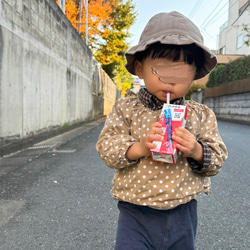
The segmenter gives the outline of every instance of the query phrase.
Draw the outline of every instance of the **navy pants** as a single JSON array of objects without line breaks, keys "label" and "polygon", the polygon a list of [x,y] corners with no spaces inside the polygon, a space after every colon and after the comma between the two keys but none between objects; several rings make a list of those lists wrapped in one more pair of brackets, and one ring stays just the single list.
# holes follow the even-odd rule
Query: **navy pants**
[{"label": "navy pants", "polygon": [[118,222],[115,250],[166,250],[191,250],[195,249],[195,242],[197,223],[197,201],[194,199],[188,203],[169,210],[158,210],[143,206],[140,206],[124,202],[118,202],[118,207],[120,211]]}]

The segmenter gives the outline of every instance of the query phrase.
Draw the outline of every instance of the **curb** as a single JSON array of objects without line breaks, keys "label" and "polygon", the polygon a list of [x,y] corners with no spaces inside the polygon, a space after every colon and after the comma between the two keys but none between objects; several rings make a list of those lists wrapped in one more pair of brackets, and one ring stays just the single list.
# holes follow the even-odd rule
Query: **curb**
[{"label": "curb", "polygon": [[68,127],[60,127],[52,128],[51,130],[42,132],[31,136],[30,137],[11,142],[0,146],[0,157],[7,155],[20,150],[23,150],[33,145],[52,138],[56,136],[61,135],[70,131],[72,131],[76,129],[91,123],[107,117],[102,115],[102,116],[95,117],[95,119],[85,120],[87,121],[75,123]]}]

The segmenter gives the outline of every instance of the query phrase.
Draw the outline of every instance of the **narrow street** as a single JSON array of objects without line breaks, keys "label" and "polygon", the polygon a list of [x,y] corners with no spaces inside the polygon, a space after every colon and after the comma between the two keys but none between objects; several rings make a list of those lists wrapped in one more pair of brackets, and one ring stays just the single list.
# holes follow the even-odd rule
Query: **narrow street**
[{"label": "narrow street", "polygon": [[[113,249],[114,245],[118,212],[115,201],[110,197],[111,182],[114,171],[105,166],[99,157],[95,149],[95,145],[99,134],[103,126],[104,119],[87,124],[82,127],[37,144],[30,148],[0,159],[0,250],[16,249],[25,250],[51,249],[90,250],[97,249],[106,250]],[[246,250],[250,249],[250,236],[249,213],[250,209],[249,154],[248,146],[250,135],[250,127],[226,122],[219,122],[220,133],[227,146],[229,153],[229,157],[220,174],[212,178],[212,196],[199,196],[198,201],[199,224],[197,238],[197,250]]]}]

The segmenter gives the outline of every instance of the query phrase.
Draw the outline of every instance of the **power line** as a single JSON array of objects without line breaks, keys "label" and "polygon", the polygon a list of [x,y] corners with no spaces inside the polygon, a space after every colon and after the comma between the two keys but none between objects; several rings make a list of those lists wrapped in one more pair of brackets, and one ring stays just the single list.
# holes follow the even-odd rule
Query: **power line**
[{"label": "power line", "polygon": [[210,21],[211,22],[207,23],[205,27],[203,28],[205,28],[209,25],[213,24],[215,22],[222,16],[227,12],[227,8],[222,14],[215,19]]},{"label": "power line", "polygon": [[200,30],[203,31],[205,34],[206,32],[206,37],[208,37],[211,41],[213,41],[211,40],[216,41],[216,39],[210,35],[206,29],[208,25],[210,25],[217,21],[217,20],[227,12],[227,10],[225,11],[219,16],[215,19],[211,20],[210,22],[205,25],[207,26],[203,26],[205,27]]},{"label": "power line", "polygon": [[193,7],[188,16],[191,20],[201,5],[203,1],[204,0],[201,1],[197,0]]},{"label": "power line", "polygon": [[[212,13],[217,9],[221,2],[219,2],[216,6],[210,13],[208,16],[200,26],[200,30],[201,29],[203,28],[203,24],[204,25],[206,24],[205,28],[206,26],[207,28],[207,26],[211,20],[213,20],[214,17],[218,15],[219,12],[223,9],[225,9],[223,8],[227,5],[227,1],[225,5],[223,5],[223,6],[215,15],[211,16]],[[206,23],[208,20],[210,21],[208,22],[207,24]]]},{"label": "power line", "polygon": [[216,39],[207,32],[206,29],[201,30],[203,31],[205,36],[210,40],[212,41],[216,41]]}]

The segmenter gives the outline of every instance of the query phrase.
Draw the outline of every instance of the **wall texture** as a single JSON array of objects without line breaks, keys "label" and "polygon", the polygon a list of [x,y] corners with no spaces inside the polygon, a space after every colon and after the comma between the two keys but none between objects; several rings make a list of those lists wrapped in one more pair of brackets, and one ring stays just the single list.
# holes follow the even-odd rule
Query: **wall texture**
[{"label": "wall texture", "polygon": [[225,120],[231,122],[242,123],[250,125],[250,78],[245,79],[228,83],[212,88],[207,88],[205,91],[205,95],[203,91],[193,93],[190,98],[198,102],[203,103],[212,109],[216,115],[217,119]]},{"label": "wall texture", "polygon": [[231,95],[221,96],[206,98],[205,99],[204,103],[213,110],[216,115],[218,119],[225,120],[231,122],[241,123],[250,125],[250,92],[246,93],[242,93]]},{"label": "wall texture", "polygon": [[116,99],[116,87],[109,78],[105,76],[106,82],[102,83],[105,74],[93,58],[90,50],[53,0],[0,0],[0,153],[10,145],[14,143],[20,144],[24,140],[28,141],[36,135],[47,135],[51,132],[75,124],[90,120],[103,114],[104,106],[103,98],[98,96],[108,84],[109,93],[104,97],[112,102]]}]

